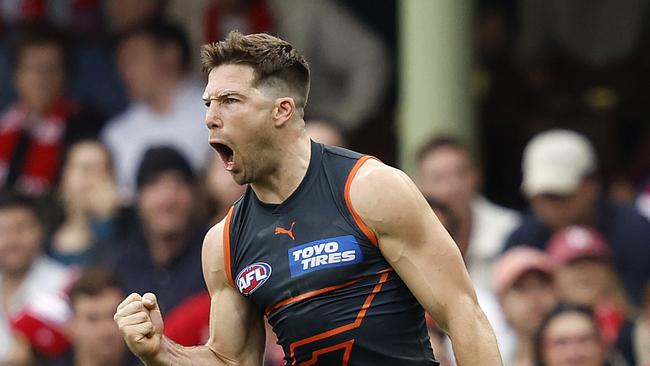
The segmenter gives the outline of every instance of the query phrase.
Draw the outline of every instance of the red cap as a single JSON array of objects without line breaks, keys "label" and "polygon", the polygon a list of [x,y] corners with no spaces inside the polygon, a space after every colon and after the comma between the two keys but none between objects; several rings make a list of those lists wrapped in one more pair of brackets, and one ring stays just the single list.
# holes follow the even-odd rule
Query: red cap
[{"label": "red cap", "polygon": [[494,291],[500,295],[510,288],[521,276],[530,271],[536,270],[552,275],[553,271],[553,265],[551,260],[547,254],[541,250],[526,246],[517,246],[507,251],[500,257],[496,261],[493,266],[492,275],[492,283]]},{"label": "red cap", "polygon": [[547,251],[550,257],[558,264],[566,264],[577,259],[588,257],[609,260],[610,256],[610,251],[606,241],[602,235],[597,231],[591,228],[579,226],[570,226],[555,233],[550,239],[547,244]]}]

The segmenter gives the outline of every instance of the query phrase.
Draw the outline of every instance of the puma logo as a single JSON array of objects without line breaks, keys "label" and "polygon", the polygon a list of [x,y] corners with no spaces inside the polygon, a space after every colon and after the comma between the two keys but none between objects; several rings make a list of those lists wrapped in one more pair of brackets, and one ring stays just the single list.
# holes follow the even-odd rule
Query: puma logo
[{"label": "puma logo", "polygon": [[276,235],[283,234],[288,236],[293,240],[295,240],[295,238],[293,234],[293,230],[295,223],[293,221],[289,229],[287,229],[280,227],[279,226],[275,228],[275,233]]}]

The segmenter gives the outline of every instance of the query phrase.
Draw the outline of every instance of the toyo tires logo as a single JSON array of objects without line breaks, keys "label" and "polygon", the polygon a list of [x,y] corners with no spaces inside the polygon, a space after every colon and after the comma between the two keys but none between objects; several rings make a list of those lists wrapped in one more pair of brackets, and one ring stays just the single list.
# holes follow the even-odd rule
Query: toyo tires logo
[{"label": "toyo tires logo", "polygon": [[270,277],[272,270],[271,266],[264,262],[257,262],[246,267],[240,271],[236,278],[236,284],[239,290],[244,296],[248,296],[262,286]]}]

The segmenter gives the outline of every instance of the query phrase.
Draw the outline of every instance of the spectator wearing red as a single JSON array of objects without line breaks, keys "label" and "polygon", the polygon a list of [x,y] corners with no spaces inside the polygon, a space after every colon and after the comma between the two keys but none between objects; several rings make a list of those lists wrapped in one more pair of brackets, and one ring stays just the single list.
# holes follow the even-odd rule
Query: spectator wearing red
[{"label": "spectator wearing red", "polygon": [[33,24],[25,27],[16,40],[13,51],[13,78],[18,98],[0,115],[0,187],[13,187],[23,193],[31,195],[42,195],[48,192],[57,181],[61,159],[67,147],[80,138],[97,136],[104,120],[97,112],[79,105],[68,95],[68,81],[70,70],[69,44],[62,32],[45,24]]},{"label": "spectator wearing red", "polygon": [[54,356],[65,350],[67,343],[63,334],[63,325],[68,315],[63,292],[71,277],[69,271],[44,255],[42,248],[44,237],[44,228],[37,214],[35,206],[28,198],[6,192],[0,192],[0,286],[3,290],[0,294],[0,364],[27,362],[31,357],[30,348],[45,356]]},{"label": "spectator wearing red", "polygon": [[45,366],[134,366],[140,364],[137,359],[129,352],[113,319],[115,310],[125,295],[121,285],[116,276],[106,268],[92,267],[83,272],[72,285],[69,292],[69,304],[71,311],[71,316],[66,326],[71,346],[65,354],[53,360],[40,362]]},{"label": "spectator wearing red", "polygon": [[611,253],[604,237],[592,228],[580,226],[571,226],[554,234],[547,245],[547,251],[556,264],[556,285],[560,301],[586,306],[592,308],[597,319],[603,343],[610,349],[624,357],[629,364],[635,364],[633,348],[631,343],[632,321],[632,311],[615,269],[611,261]]}]

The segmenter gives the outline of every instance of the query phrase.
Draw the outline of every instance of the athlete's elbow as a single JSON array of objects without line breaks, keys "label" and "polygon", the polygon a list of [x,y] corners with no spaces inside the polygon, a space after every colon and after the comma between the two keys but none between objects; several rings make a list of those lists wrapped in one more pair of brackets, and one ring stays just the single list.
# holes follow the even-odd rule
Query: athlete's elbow
[{"label": "athlete's elbow", "polygon": [[468,294],[459,296],[456,301],[450,302],[445,318],[446,318],[444,324],[446,332],[450,334],[459,331],[464,333],[468,326],[472,328],[476,326],[482,328],[490,326],[482,309],[478,303],[475,297]]}]

